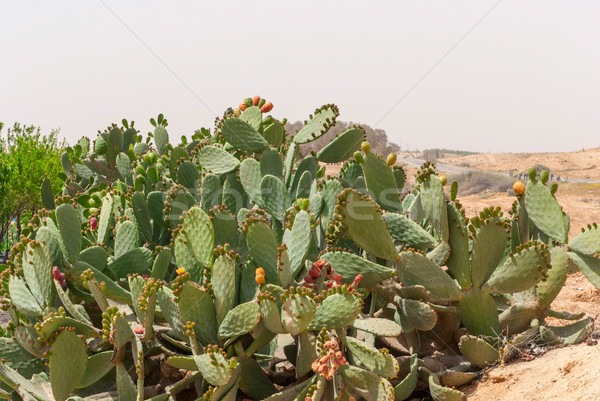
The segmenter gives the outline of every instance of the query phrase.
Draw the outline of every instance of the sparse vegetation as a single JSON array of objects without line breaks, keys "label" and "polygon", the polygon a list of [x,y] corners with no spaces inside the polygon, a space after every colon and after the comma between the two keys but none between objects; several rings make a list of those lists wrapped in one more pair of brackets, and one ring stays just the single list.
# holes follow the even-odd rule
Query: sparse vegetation
[{"label": "sparse vegetation", "polygon": [[459,193],[462,195],[468,195],[481,193],[487,191],[498,193],[505,192],[512,189],[514,182],[514,180],[508,177],[496,174],[478,171],[472,171],[459,174],[451,177],[450,181],[458,181]]}]

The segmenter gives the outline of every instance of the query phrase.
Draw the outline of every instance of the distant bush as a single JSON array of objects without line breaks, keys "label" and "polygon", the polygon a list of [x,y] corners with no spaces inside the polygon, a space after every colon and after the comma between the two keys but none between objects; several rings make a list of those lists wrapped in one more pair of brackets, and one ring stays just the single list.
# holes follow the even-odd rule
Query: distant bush
[{"label": "distant bush", "polygon": [[537,173],[544,171],[550,171],[549,167],[545,166],[546,165],[540,164],[539,163],[534,165],[531,167],[535,169],[539,172]]},{"label": "distant bush", "polygon": [[512,188],[514,182],[511,178],[496,174],[477,171],[471,171],[452,176],[449,180],[458,182],[459,194],[466,195],[477,194],[485,191],[496,192],[496,193],[505,192]]},{"label": "distant bush", "polygon": [[479,154],[481,153],[477,152],[472,152],[468,151],[454,150],[442,148],[430,148],[432,149],[427,149],[423,150],[423,153],[430,152],[436,152],[439,156],[440,157],[444,157],[453,155],[460,156],[465,156]]}]

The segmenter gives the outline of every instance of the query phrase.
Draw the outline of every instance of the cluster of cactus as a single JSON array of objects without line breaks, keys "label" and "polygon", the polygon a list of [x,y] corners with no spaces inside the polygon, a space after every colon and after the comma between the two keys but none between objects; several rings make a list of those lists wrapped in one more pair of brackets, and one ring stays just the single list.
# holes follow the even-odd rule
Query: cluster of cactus
[{"label": "cluster of cactus", "polygon": [[[177,146],[171,145],[164,116],[150,120],[155,129],[144,142],[131,123],[110,127],[92,142],[85,138],[63,155],[64,193],[55,197],[45,189],[42,197],[47,208],[37,214],[14,249],[0,282],[3,305],[12,319],[0,341],[0,397],[45,400],[162,400],[187,399],[214,400],[405,400],[424,381],[435,401],[458,400],[464,396],[455,388],[475,378],[481,369],[509,355],[533,331],[550,344],[580,342],[591,329],[591,320],[548,309],[572,269],[577,267],[595,284],[600,284],[600,235],[595,225],[568,242],[568,220],[544,180],[529,182],[506,218],[498,208],[485,209],[478,218],[467,219],[457,199],[455,182],[446,194],[445,181],[428,163],[418,172],[415,187],[405,192],[406,175],[393,154],[384,158],[371,152],[362,127],[351,127],[318,152],[299,159],[300,146],[322,136],[337,121],[338,107],[328,104],[316,110],[295,135],[285,132],[285,122],[268,115],[274,105],[256,96],[225,112],[212,131],[203,128]],[[422,337],[435,338],[438,345],[462,351],[463,362],[438,372],[423,362]],[[545,316],[577,319],[574,325],[558,328],[545,325]],[[336,177],[326,175],[326,163],[345,163]]]}]

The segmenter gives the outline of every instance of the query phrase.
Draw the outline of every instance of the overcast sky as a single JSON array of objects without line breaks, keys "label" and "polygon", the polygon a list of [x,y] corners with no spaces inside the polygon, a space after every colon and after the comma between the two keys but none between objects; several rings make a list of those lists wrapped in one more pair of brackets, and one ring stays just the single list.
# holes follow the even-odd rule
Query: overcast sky
[{"label": "overcast sky", "polygon": [[300,121],[324,103],[336,103],[341,109],[340,119],[385,128],[391,140],[406,148],[440,147],[479,151],[561,151],[600,146],[600,1],[455,0],[363,1],[192,1],[111,0],[65,1],[0,0],[0,52],[0,120],[8,125],[16,121],[39,125],[46,131],[57,127],[70,143],[84,135],[94,137],[97,131],[126,117],[145,133],[151,128],[148,119],[162,112],[168,118],[170,135],[192,134],[196,128],[213,126],[215,116],[249,96],[259,95],[274,103],[274,115]]}]

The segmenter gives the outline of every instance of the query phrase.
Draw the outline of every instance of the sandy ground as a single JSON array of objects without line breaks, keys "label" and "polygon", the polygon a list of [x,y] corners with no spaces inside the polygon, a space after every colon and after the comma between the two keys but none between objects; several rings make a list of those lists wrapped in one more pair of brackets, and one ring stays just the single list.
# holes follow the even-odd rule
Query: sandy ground
[{"label": "sandy ground", "polygon": [[526,172],[530,168],[537,164],[543,165],[549,168],[552,173],[562,176],[562,177],[600,179],[600,148],[592,148],[574,152],[562,153],[509,153],[481,154],[458,157],[450,157],[438,159],[438,163],[452,164],[460,167],[473,168],[490,171],[507,172],[511,169],[515,169],[518,172]]}]

